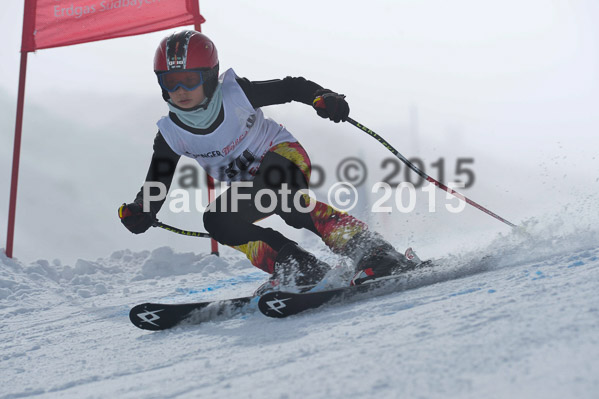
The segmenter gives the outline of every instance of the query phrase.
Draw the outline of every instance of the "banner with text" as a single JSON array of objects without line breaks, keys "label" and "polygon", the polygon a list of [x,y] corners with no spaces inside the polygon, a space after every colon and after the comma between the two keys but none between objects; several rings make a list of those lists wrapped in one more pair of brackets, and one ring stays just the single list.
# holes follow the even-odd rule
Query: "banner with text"
[{"label": "banner with text", "polygon": [[23,31],[22,52],[30,52],[40,49],[64,46],[107,39],[141,34],[186,25],[198,25],[205,22],[199,11],[199,0],[25,0],[25,14]]}]

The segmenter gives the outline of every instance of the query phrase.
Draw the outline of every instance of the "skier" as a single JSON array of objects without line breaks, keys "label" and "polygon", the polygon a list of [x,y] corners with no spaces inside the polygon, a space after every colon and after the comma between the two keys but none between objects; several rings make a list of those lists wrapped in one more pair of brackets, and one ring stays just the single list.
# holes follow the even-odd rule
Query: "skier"
[{"label": "skier", "polygon": [[[243,252],[253,265],[271,274],[269,286],[301,287],[317,284],[331,268],[278,231],[254,225],[256,221],[277,213],[290,227],[307,229],[318,235],[333,252],[350,257],[357,268],[352,282],[358,284],[408,267],[410,262],[378,234],[370,231],[365,223],[299,191],[308,189],[311,170],[310,158],[302,146],[286,128],[272,120],[264,117],[261,107],[295,101],[314,106],[318,115],[338,123],[348,117],[349,107],[343,95],[328,90],[302,77],[287,77],[281,80],[253,81],[238,77],[231,68],[219,76],[219,61],[216,47],[207,36],[190,29],[170,35],[162,40],[155,53],[154,70],[170,113],[157,122],[159,130],[154,140],[153,155],[145,182],[161,182],[169,189],[179,158],[183,156],[194,158],[214,179],[232,184],[251,181],[251,187],[238,187],[239,195],[235,199],[230,188],[208,205],[203,218],[205,228],[215,240]],[[143,212],[143,186],[134,201],[119,208],[119,217],[126,228],[136,234],[144,233],[152,226],[164,201],[151,201],[149,211]],[[275,196],[262,195],[258,206],[256,196],[261,189],[271,190]],[[265,210],[276,197],[274,210]],[[156,196],[158,189],[154,186],[149,193]],[[300,211],[310,206],[315,208],[309,212]],[[296,193],[300,199],[299,204],[293,202]]]}]

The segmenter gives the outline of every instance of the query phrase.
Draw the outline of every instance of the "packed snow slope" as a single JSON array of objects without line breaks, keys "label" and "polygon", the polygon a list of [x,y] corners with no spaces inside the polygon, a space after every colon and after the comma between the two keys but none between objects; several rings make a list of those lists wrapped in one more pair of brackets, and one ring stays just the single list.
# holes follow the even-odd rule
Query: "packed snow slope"
[{"label": "packed snow slope", "polygon": [[[146,252],[119,251],[103,259],[67,265],[57,260],[27,264],[0,257],[0,398],[344,398],[353,397],[400,398],[596,398],[599,386],[599,230],[590,227],[573,229],[531,221],[509,235],[498,236],[491,246],[438,259],[439,267],[408,280],[401,292],[344,304],[330,305],[285,319],[270,319],[257,312],[156,332],[140,331],[129,322],[128,311],[133,305],[147,301],[176,303],[247,295],[267,277],[252,266],[240,256],[220,258],[209,255],[175,252],[167,246]],[[332,262],[339,261],[319,250],[318,255]]]}]

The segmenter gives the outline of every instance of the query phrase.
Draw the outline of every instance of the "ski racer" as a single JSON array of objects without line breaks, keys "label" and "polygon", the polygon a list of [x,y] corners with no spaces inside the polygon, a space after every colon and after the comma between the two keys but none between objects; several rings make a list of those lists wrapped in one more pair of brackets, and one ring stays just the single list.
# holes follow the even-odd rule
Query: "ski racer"
[{"label": "ski racer", "polygon": [[[266,81],[252,81],[238,76],[231,68],[219,76],[219,61],[216,47],[208,37],[196,31],[187,30],[170,35],[162,40],[155,53],[154,70],[170,113],[157,122],[159,130],[154,140],[152,158],[145,182],[160,182],[169,188],[181,155],[193,158],[215,179],[232,185],[251,181],[250,187],[239,186],[235,196],[232,186],[208,205],[203,218],[204,226],[214,240],[243,252],[253,265],[271,274],[270,286],[299,287],[317,284],[331,268],[275,229],[256,226],[255,222],[275,214],[279,216],[289,225],[298,229],[307,229],[319,236],[332,251],[351,258],[356,266],[355,284],[389,274],[410,262],[378,234],[370,231],[365,223],[301,192],[309,188],[311,162],[304,148],[286,128],[263,115],[262,107],[296,101],[313,106],[319,116],[337,122],[343,121],[349,116],[349,107],[343,95],[338,94],[302,77],[290,77]],[[119,207],[119,217],[126,228],[136,235],[145,232],[152,226],[165,200],[151,201],[148,209],[144,210],[143,186],[134,201]],[[274,195],[256,195],[262,189],[270,190]],[[158,189],[153,186],[149,193],[154,196]],[[268,208],[274,198],[276,206]],[[297,193],[300,201],[292,201]]]}]

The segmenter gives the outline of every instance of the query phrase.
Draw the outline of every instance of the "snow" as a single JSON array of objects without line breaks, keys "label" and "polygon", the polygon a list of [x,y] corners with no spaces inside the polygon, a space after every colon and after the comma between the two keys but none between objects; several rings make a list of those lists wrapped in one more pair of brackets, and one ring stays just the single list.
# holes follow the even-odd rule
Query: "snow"
[{"label": "snow", "polygon": [[94,261],[78,260],[72,267],[58,260],[23,263],[0,255],[0,345],[1,349],[0,398],[185,398],[189,397],[312,398],[376,397],[381,398],[481,398],[595,398],[599,388],[599,231],[592,228],[571,228],[532,220],[510,234],[498,236],[491,245],[442,258],[438,268],[415,275],[396,293],[344,304],[331,305],[284,319],[269,319],[257,311],[160,332],[139,330],[127,320],[130,307],[145,301],[174,303],[227,298],[249,294],[267,277],[240,255],[217,257],[212,255],[177,252],[168,247],[138,252],[123,250]]},{"label": "snow", "polygon": [[[221,258],[208,255],[209,241],[153,229],[140,236],[131,235],[118,221],[116,208],[133,199],[146,174],[158,118],[167,112],[150,65],[156,45],[166,32],[40,51],[29,56],[13,261],[0,254],[0,398],[167,398],[171,397],[338,398],[352,397],[461,398],[596,398],[599,391],[598,328],[599,159],[597,152],[599,90],[596,24],[599,9],[596,1],[571,2],[566,6],[544,2],[433,2],[406,2],[304,2],[301,7],[274,0],[236,3],[235,12],[217,2],[202,2],[206,33],[218,43],[222,71],[230,67],[253,81],[300,75],[347,95],[354,118],[379,133],[406,157],[422,159],[426,172],[446,183],[456,180],[458,159],[474,159],[475,185],[462,193],[521,227],[514,231],[470,206],[458,215],[445,211],[445,192],[435,190],[436,211],[429,211],[430,197],[419,189],[416,211],[373,214],[368,208],[383,197],[370,189],[382,179],[398,182],[407,179],[404,165],[396,176],[385,159],[392,156],[379,143],[347,124],[334,124],[318,118],[310,107],[297,103],[264,108],[265,114],[287,127],[306,148],[314,164],[323,167],[318,198],[326,201],[327,189],[337,181],[337,168],[346,157],[359,157],[368,167],[368,183],[358,188],[362,202],[353,213],[401,249],[412,245],[422,258],[442,258],[434,273],[414,275],[396,294],[311,311],[283,320],[269,319],[256,312],[156,333],[139,330],[127,320],[130,307],[148,301],[173,303],[234,297],[250,294],[266,277],[233,249],[220,246]],[[0,136],[0,207],[7,216],[21,32],[22,2],[3,3],[3,72],[0,76],[0,129],[8,133]],[[332,264],[338,264],[319,240],[271,218],[264,221]],[[203,230],[201,212],[176,213],[165,204],[159,216],[161,221],[187,230]],[[194,163],[182,161],[170,190],[183,188],[181,168]],[[7,217],[0,215],[0,232],[6,231]],[[113,67],[126,61],[128,69]]]}]

